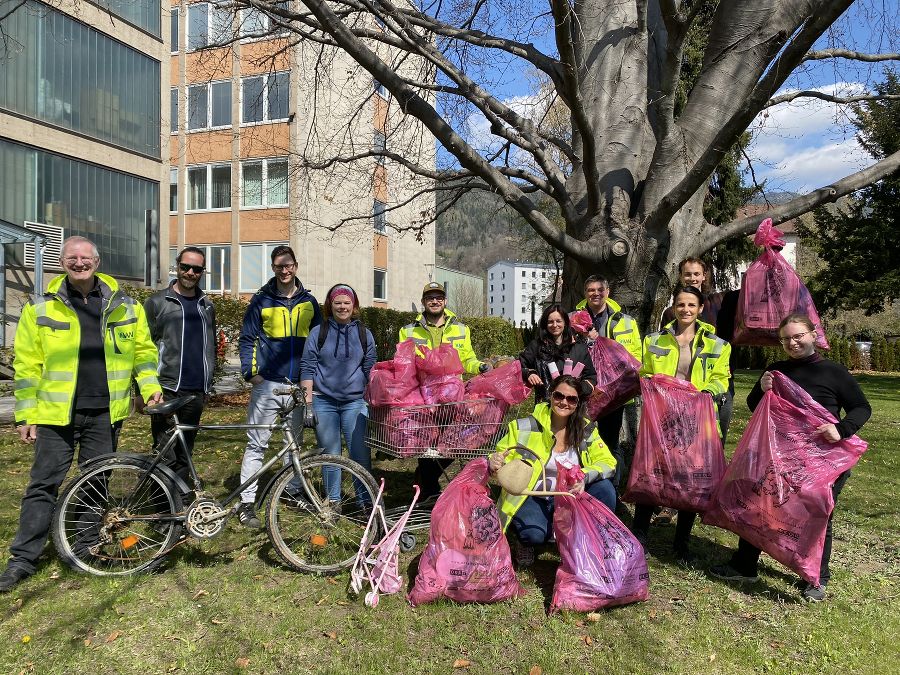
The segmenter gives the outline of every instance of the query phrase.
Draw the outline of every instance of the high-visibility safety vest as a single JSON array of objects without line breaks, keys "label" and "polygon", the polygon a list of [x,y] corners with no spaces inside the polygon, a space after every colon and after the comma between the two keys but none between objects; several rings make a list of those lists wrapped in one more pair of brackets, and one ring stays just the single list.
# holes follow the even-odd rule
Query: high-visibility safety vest
[{"label": "high-visibility safety vest", "polygon": [[[471,374],[477,374],[482,362],[477,358],[471,344],[470,329],[459,321],[454,313],[444,309],[445,321],[443,327],[442,344],[451,344],[457,351],[465,371]],[[426,326],[423,314],[419,314],[413,322],[400,329],[398,342],[402,342],[408,339],[412,339],[418,347],[436,348],[432,343],[432,335]]]},{"label": "high-visibility safety vest", "polygon": [[[621,311],[621,306],[611,298],[607,298],[607,304],[612,311],[606,326],[606,337],[614,340],[623,346],[638,361],[642,361],[642,343],[638,325],[634,319]],[[587,299],[583,299],[576,306],[576,310],[587,310]]]},{"label": "high-visibility safety vest", "polygon": [[[730,376],[730,363],[731,345],[715,335],[713,326],[697,320],[696,334],[691,344],[690,382],[700,391],[707,391],[716,396],[723,394],[728,390],[728,383]],[[640,375],[649,376],[657,373],[675,376],[677,371],[679,355],[679,347],[674,334],[675,320],[661,331],[647,335],[644,340],[644,354]]]},{"label": "high-visibility safety vest", "polygon": [[[68,296],[64,274],[51,280],[46,293],[23,308],[15,336],[14,381],[16,403],[15,418],[17,423],[66,426],[71,423],[81,343],[81,325]],[[122,420],[129,415],[132,376],[145,400],[161,391],[157,378],[157,350],[151,339],[143,307],[121,291],[113,277],[97,273],[103,303],[101,321],[110,403],[110,422]]]},{"label": "high-visibility safety vest", "polygon": [[[528,490],[534,489],[542,475],[542,467],[549,461],[552,450],[556,441],[551,429],[551,412],[549,404],[541,403],[536,406],[531,416],[510,422],[507,433],[497,444],[496,451],[502,453],[509,450],[505,463],[517,459],[533,460]],[[585,438],[577,450],[581,467],[585,475],[585,483],[588,484],[600,479],[607,479],[613,476],[616,464],[616,460],[597,432],[596,424],[586,420]],[[500,521],[505,532],[515,514],[528,497],[524,495],[512,495],[502,489],[499,501]],[[526,446],[538,459],[524,457],[515,449],[516,445]]]}]

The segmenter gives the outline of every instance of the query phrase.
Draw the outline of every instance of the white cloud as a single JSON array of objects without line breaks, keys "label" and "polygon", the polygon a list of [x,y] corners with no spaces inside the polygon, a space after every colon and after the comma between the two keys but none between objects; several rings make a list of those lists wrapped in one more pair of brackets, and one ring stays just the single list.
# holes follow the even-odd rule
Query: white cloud
[{"label": "white cloud", "polygon": [[[748,153],[754,161],[754,166],[758,180],[768,179],[770,188],[806,192],[829,184],[866,166],[871,160],[855,139],[855,127],[850,126],[845,107],[817,99],[802,98],[770,109],[760,114],[752,127],[754,138]],[[842,96],[857,94],[865,91],[863,84],[852,82],[839,82],[816,88],[820,92]]]}]

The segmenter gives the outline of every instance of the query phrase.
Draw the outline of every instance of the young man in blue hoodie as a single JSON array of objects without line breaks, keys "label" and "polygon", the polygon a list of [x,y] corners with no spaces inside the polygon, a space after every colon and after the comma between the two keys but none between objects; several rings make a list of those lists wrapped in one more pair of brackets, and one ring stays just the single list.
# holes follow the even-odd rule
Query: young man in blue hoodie
[{"label": "young man in blue hoodie", "polygon": [[[253,385],[248,411],[247,423],[265,425],[273,423],[280,407],[289,397],[275,394],[275,390],[284,387],[286,380],[296,384],[300,378],[300,365],[305,343],[311,329],[321,323],[321,313],[317,300],[307,291],[296,277],[297,265],[293,250],[287,246],[278,246],[271,253],[273,276],[253,297],[245,314],[239,341],[242,376]],[[241,467],[241,484],[260,469],[271,433],[266,430],[252,429],[247,432],[248,440]],[[256,530],[262,525],[255,511],[256,483],[254,482],[241,493],[241,504],[237,512],[240,524]],[[298,420],[297,427],[304,421]]]}]

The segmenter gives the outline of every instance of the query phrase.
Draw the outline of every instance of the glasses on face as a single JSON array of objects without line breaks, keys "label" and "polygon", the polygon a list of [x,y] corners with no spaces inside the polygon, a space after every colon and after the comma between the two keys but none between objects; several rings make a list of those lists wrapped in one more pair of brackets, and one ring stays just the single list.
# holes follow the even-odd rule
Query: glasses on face
[{"label": "glasses on face", "polygon": [[285,264],[273,264],[272,267],[276,272],[287,271],[293,270],[297,263],[287,263]]},{"label": "glasses on face", "polygon": [[93,264],[98,258],[93,256],[91,257],[76,257],[66,257],[63,261],[68,265],[83,264]]},{"label": "glasses on face", "polygon": [[190,271],[198,275],[202,274],[205,268],[201,265],[193,265],[185,263],[179,263],[179,267],[180,271],[185,273]]},{"label": "glasses on face", "polygon": [[565,395],[558,391],[553,391],[551,397],[554,402],[561,403],[565,402],[570,406],[577,406],[579,402],[579,397],[576,395]]},{"label": "glasses on face", "polygon": [[814,331],[808,331],[800,333],[787,337],[780,337],[779,342],[784,345],[788,345],[792,342],[800,342],[803,337],[809,334]]},{"label": "glasses on face", "polygon": [[434,296],[427,296],[423,299],[425,303],[438,302],[444,302],[446,297],[442,296],[432,295]]}]

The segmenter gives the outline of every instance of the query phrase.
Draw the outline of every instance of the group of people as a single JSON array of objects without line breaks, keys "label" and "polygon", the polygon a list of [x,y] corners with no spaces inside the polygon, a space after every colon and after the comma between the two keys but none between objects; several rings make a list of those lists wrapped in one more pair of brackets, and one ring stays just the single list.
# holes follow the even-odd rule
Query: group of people
[{"label": "group of people", "polygon": [[[63,242],[60,263],[66,272],[23,309],[15,339],[16,422],[21,441],[35,444],[35,456],[6,570],[0,576],[0,592],[7,592],[33,573],[48,536],[55,499],[77,450],[79,466],[116,449],[120,427],[130,411],[132,385],[138,386],[138,406],[190,395],[194,400],[178,412],[183,424],[198,425],[212,387],[216,358],[216,309],[199,286],[206,269],[205,251],[188,245],[176,257],[176,278],[141,304],[123,293],[113,278],[98,271],[101,256],[92,241],[74,235]],[[734,388],[729,363],[731,330],[723,320],[735,297],[704,295],[707,264],[693,257],[680,264],[680,285],[659,331],[641,338],[636,322],[609,296],[609,280],[593,275],[584,283],[584,299],[576,308],[589,314],[592,325],[583,335],[572,330],[569,313],[556,303],[544,309],[535,338],[519,356],[524,381],[534,388],[536,406],[530,416],[514,421],[489,460],[493,471],[527,451],[535,461],[530,489],[553,491],[559,465],[579,465],[586,477],[571,490],[586,491],[612,509],[623,509],[618,496],[628,460],[619,441],[626,404],[593,420],[586,419],[587,401],[598,380],[587,348],[600,336],[616,341],[642,363],[641,375],[665,374],[687,380],[716,401],[723,439],[727,432]],[[367,408],[363,397],[376,356],[374,336],[361,322],[358,295],[348,284],[335,284],[321,305],[297,278],[297,259],[290,246],[277,246],[271,253],[272,278],[250,299],[238,341],[242,375],[252,386],[246,421],[260,426],[249,431],[241,467],[242,484],[261,467],[271,432],[261,428],[272,423],[286,400],[280,390],[287,381],[304,385],[319,444],[327,454],[340,454],[343,440],[351,458],[367,469],[372,465],[366,439]],[[825,439],[835,441],[855,433],[871,414],[867,401],[849,372],[815,353],[815,329],[806,317],[790,316],[779,331],[788,359],[770,366],[792,378],[837,417],[844,410],[842,422],[819,429]],[[398,333],[398,342],[410,339],[423,349],[451,344],[468,374],[484,373],[492,367],[474,354],[469,328],[448,309],[445,288],[432,281],[423,288],[421,313]],[[504,530],[511,526],[516,537],[518,562],[526,566],[534,559],[534,547],[552,540],[553,497],[512,495],[502,492],[499,505]],[[759,551],[743,540],[731,561],[710,570],[715,576],[742,581],[755,578]],[[424,500],[440,493],[439,477],[450,460],[420,459],[415,473]],[[673,547],[679,559],[690,561],[689,539],[696,513],[679,512]],[[255,482],[243,491],[237,513],[241,525],[259,529]],[[633,532],[645,544],[655,507],[639,504],[634,511]],[[772,382],[767,370],[747,400],[752,410]],[[152,417],[153,440],[159,444],[168,428],[167,418]],[[339,499],[339,475],[324,476],[329,499]],[[826,584],[831,540],[830,522],[821,579]],[[188,466],[178,457],[171,468],[187,479]],[[825,591],[818,587],[805,592],[810,599],[822,599]],[[835,482],[835,498],[846,480],[848,471]],[[195,433],[185,437],[191,452]]]}]

